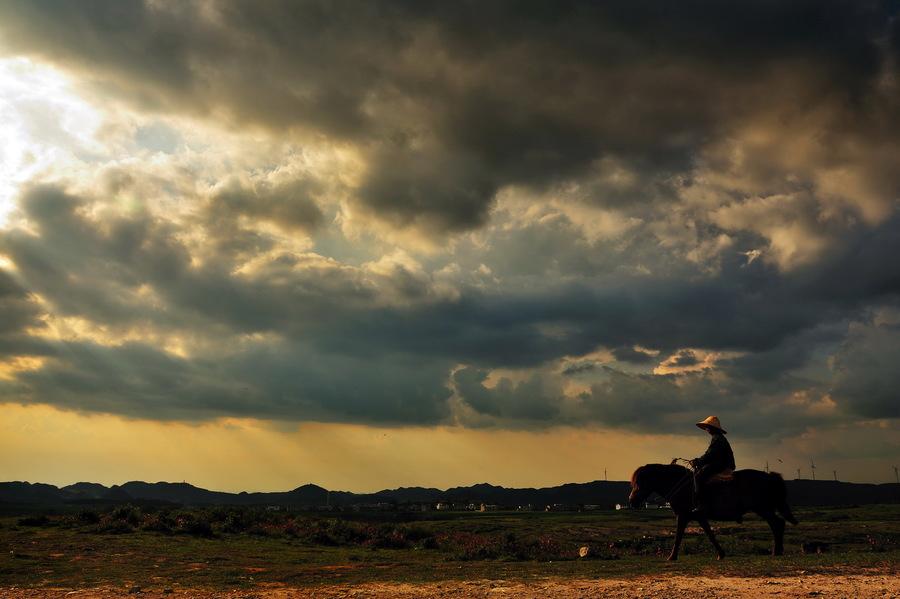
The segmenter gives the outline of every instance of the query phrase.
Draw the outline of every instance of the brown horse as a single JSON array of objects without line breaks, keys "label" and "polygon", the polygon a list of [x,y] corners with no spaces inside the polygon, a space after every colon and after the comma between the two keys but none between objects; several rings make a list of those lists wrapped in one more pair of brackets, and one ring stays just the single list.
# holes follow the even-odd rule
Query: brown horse
[{"label": "brown horse", "polygon": [[709,483],[709,508],[702,514],[693,509],[693,488],[692,471],[679,465],[649,464],[637,469],[632,475],[629,502],[632,507],[638,507],[654,492],[664,497],[669,503],[676,516],[676,532],[674,546],[668,559],[676,561],[686,526],[692,520],[697,520],[716,550],[717,558],[722,560],[724,553],[709,525],[709,520],[724,520],[741,521],[744,513],[755,512],[768,523],[774,535],[773,555],[783,555],[783,537],[785,526],[785,519],[793,524],[798,524],[787,503],[785,483],[780,474],[748,469],[735,471],[733,481]]}]

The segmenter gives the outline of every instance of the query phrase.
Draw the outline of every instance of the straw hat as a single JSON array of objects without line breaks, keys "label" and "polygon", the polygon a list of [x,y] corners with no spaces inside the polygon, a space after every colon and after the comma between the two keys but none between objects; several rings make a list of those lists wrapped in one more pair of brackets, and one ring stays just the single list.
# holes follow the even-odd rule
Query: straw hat
[{"label": "straw hat", "polygon": [[715,429],[724,434],[727,432],[723,429],[717,416],[710,416],[695,425],[704,430]]}]

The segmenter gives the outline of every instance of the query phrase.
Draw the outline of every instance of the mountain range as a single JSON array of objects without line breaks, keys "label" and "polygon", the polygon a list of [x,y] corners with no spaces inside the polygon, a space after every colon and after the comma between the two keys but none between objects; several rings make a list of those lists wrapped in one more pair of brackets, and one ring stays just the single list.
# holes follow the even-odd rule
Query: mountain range
[{"label": "mountain range", "polygon": [[[625,503],[630,487],[627,481],[596,481],[585,483],[571,483],[546,488],[506,488],[485,483],[442,490],[436,488],[404,487],[369,493],[330,491],[320,486],[307,484],[285,492],[244,492],[234,493],[208,490],[185,483],[133,481],[109,487],[97,483],[81,482],[62,487],[42,483],[0,482],[0,504],[23,506],[61,506],[69,504],[144,502],[197,506],[204,505],[273,505],[296,508],[333,507],[374,504],[404,505],[442,502],[453,504],[485,503],[506,507],[530,505],[537,509],[556,504],[568,506],[590,505],[610,509],[617,503]],[[867,484],[832,481],[790,480],[786,482],[790,504],[798,506],[900,503],[900,483]]]}]

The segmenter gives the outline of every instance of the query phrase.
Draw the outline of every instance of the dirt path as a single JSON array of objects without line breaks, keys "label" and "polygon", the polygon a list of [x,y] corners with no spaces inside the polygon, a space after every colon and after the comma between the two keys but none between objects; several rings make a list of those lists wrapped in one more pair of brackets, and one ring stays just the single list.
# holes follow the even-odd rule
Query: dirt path
[{"label": "dirt path", "polygon": [[126,597],[156,598],[171,597],[246,599],[273,599],[302,598],[330,599],[431,598],[438,599],[473,598],[497,599],[507,597],[511,598],[542,599],[550,597],[593,598],[600,596],[606,599],[643,598],[670,599],[752,597],[771,598],[846,597],[859,598],[900,599],[900,575],[815,575],[780,578],[753,578],[731,577],[709,578],[665,575],[660,577],[639,577],[630,579],[569,580],[565,579],[551,579],[523,582],[512,582],[499,580],[457,581],[418,584],[396,583],[367,583],[355,585],[333,585],[299,588],[270,585],[247,590],[217,591],[178,588],[168,589],[151,588],[43,589],[0,588],[0,597],[12,599],[62,598],[75,599]]}]

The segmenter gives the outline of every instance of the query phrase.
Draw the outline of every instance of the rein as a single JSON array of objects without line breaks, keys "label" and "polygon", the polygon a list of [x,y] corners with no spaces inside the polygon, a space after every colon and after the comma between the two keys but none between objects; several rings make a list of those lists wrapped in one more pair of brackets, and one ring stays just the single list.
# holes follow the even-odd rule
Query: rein
[{"label": "rein", "polygon": [[[671,489],[667,493],[663,495],[667,502],[671,503],[671,499],[684,488],[685,484],[693,478],[693,472],[689,469],[681,479],[675,483]],[[677,461],[681,461],[690,464],[690,461],[682,458],[674,458],[672,462],[674,466]]]}]

